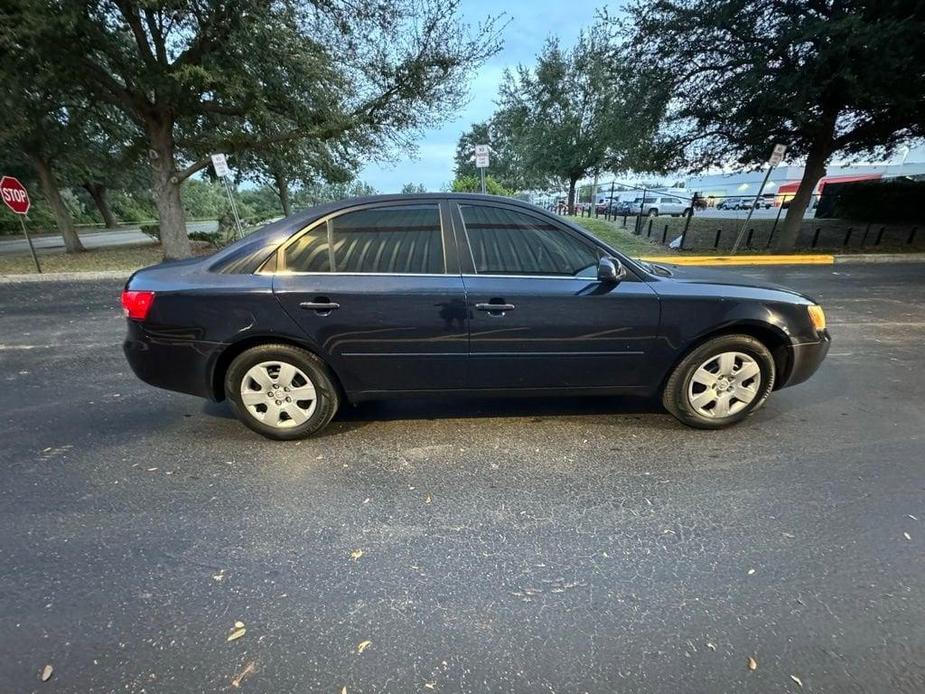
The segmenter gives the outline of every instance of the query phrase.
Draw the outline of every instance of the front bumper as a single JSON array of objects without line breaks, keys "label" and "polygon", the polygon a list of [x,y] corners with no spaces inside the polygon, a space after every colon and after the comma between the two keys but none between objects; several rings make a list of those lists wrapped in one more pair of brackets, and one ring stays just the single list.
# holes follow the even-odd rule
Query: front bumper
[{"label": "front bumper", "polygon": [[134,374],[143,381],[156,387],[212,399],[214,395],[211,380],[212,368],[217,357],[224,345],[192,339],[190,335],[152,329],[147,329],[136,321],[129,320],[128,332],[122,348]]},{"label": "front bumper", "polygon": [[807,380],[816,372],[828,353],[831,343],[831,339],[827,330],[822,332],[821,339],[815,342],[792,344],[790,348],[790,364],[787,378],[779,387],[786,387],[798,384]]}]

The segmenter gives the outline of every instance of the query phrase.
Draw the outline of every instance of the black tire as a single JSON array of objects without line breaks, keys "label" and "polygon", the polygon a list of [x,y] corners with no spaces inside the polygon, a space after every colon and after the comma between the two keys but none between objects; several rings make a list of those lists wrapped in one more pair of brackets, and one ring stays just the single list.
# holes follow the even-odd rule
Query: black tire
[{"label": "black tire", "polygon": [[[663,392],[662,401],[665,408],[682,423],[695,428],[706,429],[717,429],[732,425],[744,419],[762,406],[773,389],[776,376],[775,363],[770,351],[761,341],[746,335],[724,335],[707,341],[690,352],[675,368],[669,377]],[[740,352],[752,357],[758,365],[761,376],[754,399],[740,411],[725,417],[703,416],[690,402],[688,396],[692,378],[699,367],[712,357],[727,352]]]},{"label": "black tire", "polygon": [[[329,370],[322,360],[309,351],[287,344],[265,344],[250,348],[239,355],[232,361],[226,373],[224,383],[225,393],[239,420],[257,433],[274,440],[293,440],[309,437],[319,432],[331,421],[339,406],[339,394]],[[311,381],[315,389],[316,402],[313,412],[305,422],[286,428],[280,428],[263,423],[250,413],[242,401],[241,386],[245,376],[252,367],[267,361],[278,361],[290,364],[303,372]]]},{"label": "black tire", "polygon": [[648,213],[649,218],[650,217],[658,217],[658,213],[659,215],[658,209],[650,209]]}]

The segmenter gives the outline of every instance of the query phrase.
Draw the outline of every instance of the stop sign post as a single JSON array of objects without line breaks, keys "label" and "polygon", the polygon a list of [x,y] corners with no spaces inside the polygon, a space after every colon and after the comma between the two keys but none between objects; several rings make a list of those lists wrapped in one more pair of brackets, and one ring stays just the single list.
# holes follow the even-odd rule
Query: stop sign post
[{"label": "stop sign post", "polygon": [[42,272],[36,252],[24,222],[24,218],[31,206],[31,202],[27,190],[18,179],[8,176],[3,176],[0,180],[0,197],[8,208],[19,216],[23,232],[29,246],[32,257],[38,272]]}]

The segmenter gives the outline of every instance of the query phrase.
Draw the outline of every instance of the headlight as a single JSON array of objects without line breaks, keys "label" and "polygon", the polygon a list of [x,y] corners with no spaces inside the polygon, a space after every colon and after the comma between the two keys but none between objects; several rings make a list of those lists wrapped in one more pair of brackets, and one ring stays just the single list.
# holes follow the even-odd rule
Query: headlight
[{"label": "headlight", "polygon": [[826,329],[826,320],[824,312],[821,306],[817,305],[811,305],[807,307],[810,319],[816,330],[821,332]]}]

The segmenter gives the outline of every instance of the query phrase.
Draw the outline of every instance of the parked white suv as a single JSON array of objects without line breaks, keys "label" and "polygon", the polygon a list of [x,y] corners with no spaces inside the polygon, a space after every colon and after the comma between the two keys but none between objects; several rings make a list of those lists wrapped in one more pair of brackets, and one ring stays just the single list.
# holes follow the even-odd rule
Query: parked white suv
[{"label": "parked white suv", "polygon": [[[680,216],[687,213],[691,205],[690,200],[676,196],[662,196],[652,197],[646,196],[646,201],[643,207],[643,214],[647,216],[670,215],[676,215]],[[641,199],[636,201],[638,206]]]}]

